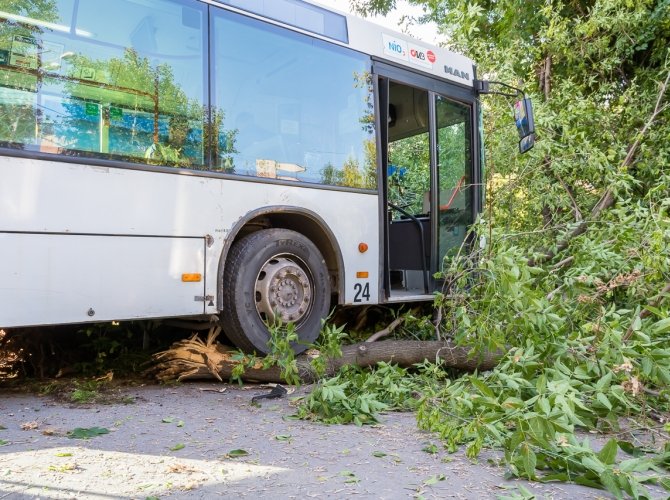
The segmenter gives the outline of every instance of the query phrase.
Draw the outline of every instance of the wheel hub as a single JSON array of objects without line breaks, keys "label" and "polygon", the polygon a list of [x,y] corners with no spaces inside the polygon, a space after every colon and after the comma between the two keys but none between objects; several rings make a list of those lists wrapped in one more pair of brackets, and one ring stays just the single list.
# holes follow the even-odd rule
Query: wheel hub
[{"label": "wheel hub", "polygon": [[310,278],[306,271],[299,266],[295,261],[287,257],[276,256],[266,262],[259,272],[255,287],[256,305],[257,310],[262,319],[269,322],[279,319],[283,322],[292,322],[298,325],[311,309],[312,287]]}]

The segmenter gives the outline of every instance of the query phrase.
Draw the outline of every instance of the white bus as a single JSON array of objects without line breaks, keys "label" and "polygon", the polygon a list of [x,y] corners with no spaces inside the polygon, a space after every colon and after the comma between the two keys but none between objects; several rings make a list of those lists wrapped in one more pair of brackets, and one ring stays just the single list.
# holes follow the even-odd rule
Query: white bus
[{"label": "white bus", "polygon": [[151,318],[220,316],[225,333],[240,349],[267,353],[267,323],[279,318],[296,325],[301,342],[314,341],[331,306],[429,300],[439,284],[433,277],[445,255],[459,248],[482,203],[481,131],[474,62],[465,57],[303,0],[6,0],[0,6],[0,328]]}]

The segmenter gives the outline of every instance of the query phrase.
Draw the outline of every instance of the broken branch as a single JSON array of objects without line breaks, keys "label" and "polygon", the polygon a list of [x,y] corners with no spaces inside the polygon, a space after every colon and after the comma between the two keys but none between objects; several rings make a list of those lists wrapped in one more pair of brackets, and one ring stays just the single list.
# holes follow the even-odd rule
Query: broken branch
[{"label": "broken branch", "polygon": [[365,342],[373,342],[390,334],[401,324],[404,322],[405,317],[398,317],[385,328],[375,333],[368,338]]}]

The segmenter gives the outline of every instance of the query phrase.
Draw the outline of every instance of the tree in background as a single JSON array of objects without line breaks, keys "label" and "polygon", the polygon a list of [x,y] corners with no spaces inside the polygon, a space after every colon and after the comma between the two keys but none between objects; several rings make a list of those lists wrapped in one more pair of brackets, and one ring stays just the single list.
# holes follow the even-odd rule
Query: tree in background
[{"label": "tree in background", "polygon": [[[668,409],[670,374],[670,95],[670,2],[666,0],[563,0],[409,0],[425,9],[424,20],[435,20],[451,48],[475,59],[479,78],[507,82],[524,88],[535,102],[537,145],[528,155],[518,156],[510,104],[500,97],[483,96],[487,165],[487,201],[485,211],[473,230],[488,240],[483,250],[445,262],[445,288],[436,303],[444,334],[461,341],[510,351],[498,368],[487,374],[459,379],[445,389],[427,395],[419,411],[419,425],[439,432],[450,449],[467,442],[469,455],[476,456],[483,445],[502,445],[512,473],[530,478],[569,480],[606,488],[616,495],[642,495],[642,488],[632,471],[667,467],[669,447],[638,462],[615,463],[617,449],[632,450],[626,440],[614,439],[598,454],[575,436],[575,429],[620,430],[622,415],[657,416]],[[395,7],[395,0],[352,0],[362,14],[383,14]]]}]

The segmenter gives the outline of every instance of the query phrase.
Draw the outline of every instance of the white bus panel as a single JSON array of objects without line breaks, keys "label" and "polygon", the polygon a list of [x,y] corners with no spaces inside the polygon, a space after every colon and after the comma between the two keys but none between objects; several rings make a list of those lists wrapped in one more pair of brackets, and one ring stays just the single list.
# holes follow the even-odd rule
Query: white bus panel
[{"label": "white bus panel", "polygon": [[[194,299],[204,294],[205,240],[200,239],[54,234],[0,234],[0,325],[4,327],[41,324],[41,318],[49,318],[49,323],[70,323],[199,314],[203,313],[203,301]],[[203,275],[201,282],[181,282],[184,273]]]}]

